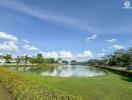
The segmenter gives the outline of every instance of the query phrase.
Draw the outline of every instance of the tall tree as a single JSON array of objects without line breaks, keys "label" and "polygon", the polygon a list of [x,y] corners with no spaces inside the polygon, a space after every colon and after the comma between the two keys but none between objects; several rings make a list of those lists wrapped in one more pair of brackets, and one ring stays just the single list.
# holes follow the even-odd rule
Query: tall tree
[{"label": "tall tree", "polygon": [[55,59],[53,58],[49,58],[48,61],[51,65],[52,64],[56,63]]},{"label": "tall tree", "polygon": [[40,52],[38,55],[37,53],[37,62],[38,64],[42,64],[43,62],[43,56]]},{"label": "tall tree", "polygon": [[24,58],[25,62],[26,65],[29,59],[28,55],[27,54]]},{"label": "tall tree", "polygon": [[4,55],[5,63],[10,63],[12,58],[12,56],[8,54],[5,56]]},{"label": "tall tree", "polygon": [[16,61],[17,65],[20,64],[21,59],[19,58],[21,57],[17,56]]}]

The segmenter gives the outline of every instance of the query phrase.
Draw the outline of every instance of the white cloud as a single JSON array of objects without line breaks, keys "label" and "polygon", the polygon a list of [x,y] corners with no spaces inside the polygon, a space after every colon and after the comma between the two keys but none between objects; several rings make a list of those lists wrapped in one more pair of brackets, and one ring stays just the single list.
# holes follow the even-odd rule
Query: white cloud
[{"label": "white cloud", "polygon": [[121,45],[116,45],[116,44],[112,46],[114,49],[124,49],[125,47]]},{"label": "white cloud", "polygon": [[30,42],[26,39],[23,39],[22,41],[27,44]]},{"label": "white cloud", "polygon": [[87,60],[92,58],[94,54],[89,50],[85,51],[84,51],[81,53],[74,54],[70,52],[72,51],[68,51],[62,50],[64,51],[54,52],[56,51],[48,52],[42,52],[43,56],[46,58],[57,58],[70,59],[83,60]]},{"label": "white cloud", "polygon": [[39,49],[37,47],[31,46],[27,44],[25,46],[24,44],[24,49],[28,50],[29,51],[39,51]]},{"label": "white cloud", "polygon": [[93,57],[93,53],[89,50],[85,51],[82,53],[77,54],[77,57],[86,58],[92,58]]},{"label": "white cloud", "polygon": [[0,32],[0,38],[3,39],[16,42],[18,40],[17,37],[14,36],[6,33],[4,32]]},{"label": "white cloud", "polygon": [[113,43],[117,41],[117,39],[107,39],[106,42],[111,43]]},{"label": "white cloud", "polygon": [[73,54],[69,51],[68,51],[62,50],[64,51],[56,52],[55,51],[49,52],[43,52],[43,56],[46,58],[72,58],[73,56]]},{"label": "white cloud", "polygon": [[96,33],[95,35],[92,35],[92,36],[85,39],[87,42],[91,40],[93,40],[97,38],[97,37]]},{"label": "white cloud", "polygon": [[2,39],[3,43],[0,43],[0,50],[6,50],[13,51],[17,51],[18,49],[17,43],[18,39],[18,38],[13,35],[3,32],[0,32],[0,39]]},{"label": "white cloud", "polygon": [[7,42],[2,43],[4,44],[0,44],[0,50],[4,50],[17,51],[18,49],[18,47],[15,42],[11,41]]},{"label": "white cloud", "polygon": [[29,46],[29,41],[26,39],[22,39],[22,41],[26,44],[22,47],[25,49],[29,51],[40,51],[38,52],[42,51],[38,48],[34,46],[30,45]]},{"label": "white cloud", "polygon": [[54,51],[50,52],[44,52],[42,53],[45,59],[46,58],[59,58],[58,53],[57,53]]},{"label": "white cloud", "polygon": [[73,56],[73,55],[70,51],[66,51],[64,50],[60,52],[59,55],[60,57],[65,58],[72,58]]}]

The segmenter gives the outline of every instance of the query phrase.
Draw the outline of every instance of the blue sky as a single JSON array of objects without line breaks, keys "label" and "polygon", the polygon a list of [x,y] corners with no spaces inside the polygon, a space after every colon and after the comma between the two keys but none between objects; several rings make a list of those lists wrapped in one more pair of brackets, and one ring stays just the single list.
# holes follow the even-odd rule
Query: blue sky
[{"label": "blue sky", "polygon": [[[44,54],[44,56],[50,57],[52,56],[57,57],[63,56],[67,58],[83,58],[88,59],[94,57],[100,56],[111,52],[117,49],[127,48],[132,46],[132,27],[131,29],[132,23],[132,9],[123,9],[123,4],[125,0],[0,0],[0,45],[0,50],[1,54],[10,53],[14,55],[19,55],[28,54],[32,55],[40,52]],[[17,37],[17,40],[11,40]]]}]

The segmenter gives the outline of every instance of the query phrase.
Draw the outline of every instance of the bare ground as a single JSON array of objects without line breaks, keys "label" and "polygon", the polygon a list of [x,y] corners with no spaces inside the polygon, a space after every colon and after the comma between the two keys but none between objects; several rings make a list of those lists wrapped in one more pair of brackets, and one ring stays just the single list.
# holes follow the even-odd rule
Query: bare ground
[{"label": "bare ground", "polygon": [[1,84],[0,85],[0,100],[14,100],[12,95],[10,93],[9,94],[7,90],[3,88]]}]

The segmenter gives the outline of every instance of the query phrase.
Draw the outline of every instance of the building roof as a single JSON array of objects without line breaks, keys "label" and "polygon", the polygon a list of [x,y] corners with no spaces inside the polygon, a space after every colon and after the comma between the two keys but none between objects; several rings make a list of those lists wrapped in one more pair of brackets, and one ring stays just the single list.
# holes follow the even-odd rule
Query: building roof
[{"label": "building roof", "polygon": [[0,59],[3,59],[5,57],[2,55],[0,55]]}]

